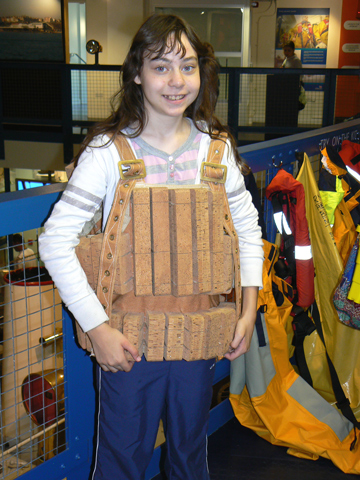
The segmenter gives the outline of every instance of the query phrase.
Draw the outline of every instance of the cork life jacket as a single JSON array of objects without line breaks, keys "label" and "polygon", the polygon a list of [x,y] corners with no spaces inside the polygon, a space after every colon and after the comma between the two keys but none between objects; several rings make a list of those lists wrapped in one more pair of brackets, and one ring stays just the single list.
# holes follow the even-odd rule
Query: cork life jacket
[{"label": "cork life jacket", "polygon": [[[104,233],[95,232],[81,238],[80,243],[76,248],[76,254],[87,276],[90,286],[94,289],[108,316],[110,326],[120,330],[148,361],[175,360],[194,360],[221,357],[228,351],[240,313],[241,294],[239,248],[238,238],[232,220],[225,190],[226,168],[220,164],[226,143],[226,136],[211,141],[207,159],[201,166],[201,184],[185,186],[151,185],[144,183],[146,172],[144,162],[135,158],[126,139],[119,134],[114,141],[120,156],[119,167],[120,177]],[[80,346],[89,351],[93,350],[89,339],[77,323],[77,335]],[[236,303],[227,302],[221,294],[230,292],[234,286]]]}]

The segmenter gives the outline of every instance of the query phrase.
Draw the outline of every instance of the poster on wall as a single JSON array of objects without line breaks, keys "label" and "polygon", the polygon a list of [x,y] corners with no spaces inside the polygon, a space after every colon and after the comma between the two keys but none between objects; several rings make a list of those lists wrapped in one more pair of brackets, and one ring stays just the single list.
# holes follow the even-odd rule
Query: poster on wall
[{"label": "poster on wall", "polygon": [[281,67],[284,60],[283,46],[289,41],[293,41],[295,45],[295,53],[302,63],[304,67],[308,68],[312,67],[317,68],[326,67],[328,40],[330,8],[279,8],[277,11],[276,34],[275,57],[275,67]]},{"label": "poster on wall", "polygon": [[63,20],[63,0],[0,0],[0,60],[5,61],[21,61],[64,62],[65,58]]}]

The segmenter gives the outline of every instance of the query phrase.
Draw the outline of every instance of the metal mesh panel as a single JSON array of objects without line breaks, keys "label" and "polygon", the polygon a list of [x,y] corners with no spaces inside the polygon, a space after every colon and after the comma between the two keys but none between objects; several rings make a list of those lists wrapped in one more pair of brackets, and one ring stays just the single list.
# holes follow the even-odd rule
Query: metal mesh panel
[{"label": "metal mesh panel", "polygon": [[228,74],[219,74],[219,94],[215,112],[217,116],[223,124],[227,124],[228,116]]},{"label": "metal mesh panel", "polygon": [[304,82],[306,99],[306,104],[303,110],[299,111],[298,122],[298,127],[314,128],[322,126],[323,122],[324,94],[324,87],[325,77],[321,75],[305,75],[302,80]]},{"label": "metal mesh panel", "polygon": [[72,97],[73,120],[98,121],[108,117],[111,111],[109,101],[112,96],[118,92],[119,88],[119,72],[115,71],[94,71],[72,70],[71,75]]},{"label": "metal mesh panel", "polygon": [[257,75],[245,75],[246,78],[244,82],[241,82],[242,74],[240,78],[240,88],[242,87],[244,91],[241,94],[245,101],[246,97],[247,97],[246,109],[247,107],[248,114],[247,123],[241,115],[239,115],[239,120],[244,122],[239,124],[243,126],[248,125],[261,126],[265,125],[266,90],[266,75],[262,74]]},{"label": "metal mesh panel", "polygon": [[61,87],[61,74],[60,70],[46,69],[9,68],[7,69],[2,69],[0,74],[1,78],[1,82],[3,109],[2,116],[12,118],[17,117],[23,119],[61,120],[62,116],[62,97],[63,91]]},{"label": "metal mesh panel", "polygon": [[[296,126],[303,127],[314,128],[322,126],[324,101],[324,82],[325,80],[323,75],[307,75],[302,77],[305,87],[306,104],[303,110],[298,111],[298,76],[284,75],[249,74],[243,73],[240,75],[239,88],[239,126],[263,126],[272,125],[273,121],[269,112],[275,113],[281,111],[284,113],[275,123],[280,126],[288,126],[292,118],[291,106],[287,101],[284,91],[290,84],[290,79],[294,81],[295,88],[293,98],[294,96],[295,120]],[[227,121],[227,84],[226,80],[227,75],[223,74],[220,84],[220,92],[219,101],[222,115],[220,115],[220,106],[218,105],[217,115]],[[274,80],[274,90],[269,79]]]},{"label": "metal mesh panel", "polygon": [[65,421],[65,404],[62,335],[62,304],[57,290],[38,258],[37,245],[38,229],[21,233],[23,239],[36,238],[35,242],[24,241],[20,243],[15,235],[1,237],[0,254],[1,281],[0,285],[1,383],[1,462],[0,479],[8,480],[15,478],[51,458],[66,448]]}]

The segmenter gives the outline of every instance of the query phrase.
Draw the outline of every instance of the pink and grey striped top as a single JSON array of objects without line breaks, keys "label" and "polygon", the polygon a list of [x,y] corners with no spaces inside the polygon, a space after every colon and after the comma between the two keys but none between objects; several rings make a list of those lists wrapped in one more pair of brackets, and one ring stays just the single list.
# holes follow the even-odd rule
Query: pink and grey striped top
[{"label": "pink and grey striped top", "polygon": [[198,161],[197,161],[200,143],[203,133],[199,132],[191,121],[191,132],[186,142],[178,149],[170,155],[158,149],[151,146],[139,137],[130,140],[134,149],[137,157],[143,159],[146,169],[147,174],[145,180],[146,183],[153,184],[172,184],[176,185],[187,184],[194,184],[198,168]]}]

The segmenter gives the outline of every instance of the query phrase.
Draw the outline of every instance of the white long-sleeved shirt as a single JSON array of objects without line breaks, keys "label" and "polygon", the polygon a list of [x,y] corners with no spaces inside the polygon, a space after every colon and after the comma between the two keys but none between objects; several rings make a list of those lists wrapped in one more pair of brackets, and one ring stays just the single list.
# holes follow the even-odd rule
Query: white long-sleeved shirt
[{"label": "white long-sleeved shirt", "polygon": [[[79,323],[85,332],[94,328],[109,319],[95,293],[89,285],[85,274],[75,254],[75,247],[79,244],[80,235],[86,222],[90,221],[103,203],[103,229],[106,224],[119,178],[118,162],[119,158],[118,151],[113,143],[106,145],[108,137],[96,137],[82,155],[62,196],[45,225],[45,231],[39,238],[39,250],[41,258],[53,279],[62,299]],[[251,196],[246,190],[243,177],[232,155],[229,144],[225,149],[222,163],[228,168],[225,186],[229,201],[230,210],[239,239],[242,286],[262,286],[262,273],[263,253],[260,227],[258,225],[258,214],[252,203]],[[187,183],[200,183],[200,164],[207,159],[207,154],[211,139],[208,134],[201,134],[196,161],[198,167],[194,180]]]}]

